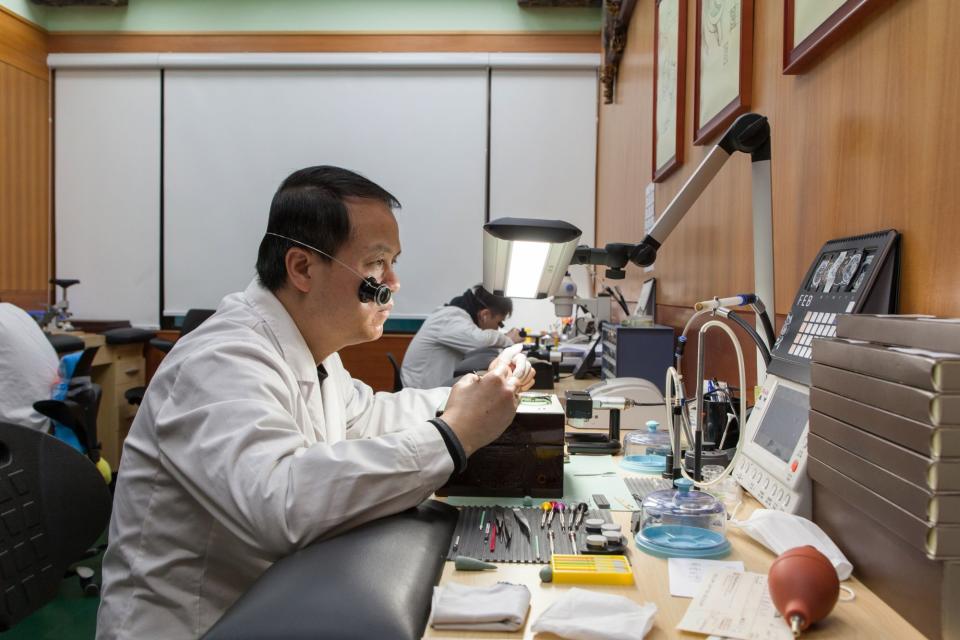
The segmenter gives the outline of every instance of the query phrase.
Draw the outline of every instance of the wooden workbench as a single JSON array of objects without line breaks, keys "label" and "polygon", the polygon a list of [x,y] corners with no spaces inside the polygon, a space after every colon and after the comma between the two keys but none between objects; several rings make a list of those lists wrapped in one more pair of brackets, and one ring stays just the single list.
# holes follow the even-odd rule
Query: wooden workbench
[{"label": "wooden workbench", "polygon": [[[703,638],[707,636],[680,631],[675,628],[692,600],[669,595],[668,560],[653,557],[639,551],[631,541],[628,553],[634,572],[635,586],[612,586],[545,584],[539,580],[540,565],[500,564],[495,572],[464,572],[454,570],[453,562],[446,562],[440,584],[455,583],[476,586],[488,586],[502,581],[529,586],[532,595],[530,612],[524,629],[516,632],[438,632],[428,626],[424,638],[535,638],[545,640],[557,638],[554,634],[534,634],[530,628],[543,612],[569,589],[574,587],[587,588],[627,597],[638,603],[651,602],[658,606],[654,626],[646,638],[657,640],[668,638]],[[830,616],[804,633],[803,638],[862,638],[866,639],[893,638],[904,640],[923,637],[914,627],[855,578],[842,583],[852,588],[856,595],[852,602],[839,602]],[[775,557],[771,552],[738,530],[731,527],[726,530],[733,551],[723,560],[741,560],[747,571],[766,574]],[[560,395],[567,389],[585,388],[597,380],[576,381],[571,378],[558,385],[556,391]],[[759,504],[745,493],[745,501],[736,514],[738,518],[746,518]],[[630,532],[630,513],[626,511],[612,511],[613,519],[620,524],[624,532]]]}]

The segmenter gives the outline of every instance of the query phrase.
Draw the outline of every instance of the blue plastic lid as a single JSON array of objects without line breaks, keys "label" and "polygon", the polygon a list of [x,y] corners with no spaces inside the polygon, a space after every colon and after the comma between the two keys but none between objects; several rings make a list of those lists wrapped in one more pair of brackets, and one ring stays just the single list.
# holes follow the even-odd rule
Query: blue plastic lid
[{"label": "blue plastic lid", "polygon": [[660,557],[689,557],[704,558],[725,556],[730,550],[730,543],[721,533],[707,529],[683,525],[663,525],[646,527],[636,535],[635,542],[638,548],[652,555]]},{"label": "blue plastic lid", "polygon": [[646,428],[650,432],[656,432],[659,426],[659,422],[655,420],[650,420],[645,423]]},{"label": "blue plastic lid", "polygon": [[665,456],[655,455],[629,455],[623,457],[621,461],[621,467],[626,470],[639,473],[645,473],[658,474],[664,471],[666,460]]},{"label": "blue plastic lid", "polygon": [[674,481],[674,485],[680,492],[685,493],[689,492],[693,486],[693,483],[689,480],[682,477],[678,478]]}]

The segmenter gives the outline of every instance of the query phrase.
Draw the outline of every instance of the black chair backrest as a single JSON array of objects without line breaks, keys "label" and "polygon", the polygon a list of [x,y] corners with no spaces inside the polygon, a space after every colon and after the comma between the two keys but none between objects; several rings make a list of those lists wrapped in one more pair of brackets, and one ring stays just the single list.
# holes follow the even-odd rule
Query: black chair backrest
[{"label": "black chair backrest", "polygon": [[0,525],[4,535],[0,536],[0,630],[6,630],[54,598],[67,567],[84,557],[86,551],[104,531],[109,520],[112,497],[98,470],[87,458],[53,436],[26,427],[0,422]]},{"label": "black chair backrest", "polygon": [[197,328],[205,320],[215,313],[215,310],[211,309],[188,309],[181,327],[181,336],[185,335]]},{"label": "black chair backrest", "polygon": [[393,369],[393,391],[397,392],[403,389],[403,384],[401,374],[401,369],[392,353],[388,352],[386,355]]}]

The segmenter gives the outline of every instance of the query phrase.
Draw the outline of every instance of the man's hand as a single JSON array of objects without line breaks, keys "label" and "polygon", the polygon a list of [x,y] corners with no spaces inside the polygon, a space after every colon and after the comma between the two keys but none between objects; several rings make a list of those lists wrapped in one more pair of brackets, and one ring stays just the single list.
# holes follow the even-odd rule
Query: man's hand
[{"label": "man's hand", "polygon": [[492,371],[499,366],[504,365],[509,367],[516,382],[517,393],[530,389],[533,385],[535,377],[535,372],[523,353],[521,344],[516,344],[512,346],[505,348],[489,366],[488,371]]},{"label": "man's hand", "polygon": [[505,334],[508,337],[516,344],[522,342],[523,339],[520,334],[520,330],[517,328],[513,328]]},{"label": "man's hand", "polygon": [[443,415],[444,419],[457,436],[467,456],[499,437],[512,421],[519,403],[517,381],[512,375],[511,369],[502,363],[492,368],[481,378],[474,374],[466,374],[452,387]]}]

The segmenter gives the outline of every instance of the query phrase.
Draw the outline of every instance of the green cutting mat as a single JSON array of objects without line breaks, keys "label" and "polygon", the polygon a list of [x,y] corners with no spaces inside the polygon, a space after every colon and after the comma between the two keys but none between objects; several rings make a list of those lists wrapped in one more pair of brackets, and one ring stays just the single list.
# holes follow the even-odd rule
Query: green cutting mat
[{"label": "green cutting mat", "polygon": [[[593,494],[603,494],[611,504],[610,509],[616,511],[633,511],[639,509],[624,481],[612,456],[596,456],[577,454],[570,456],[570,461],[564,465],[564,495],[561,499],[564,503],[586,502],[592,509],[596,507],[592,499]],[[509,506],[524,506],[524,498],[476,497],[450,496],[445,500],[450,504],[456,506],[487,506],[492,505]],[[543,502],[544,498],[533,498],[533,505]]]}]

